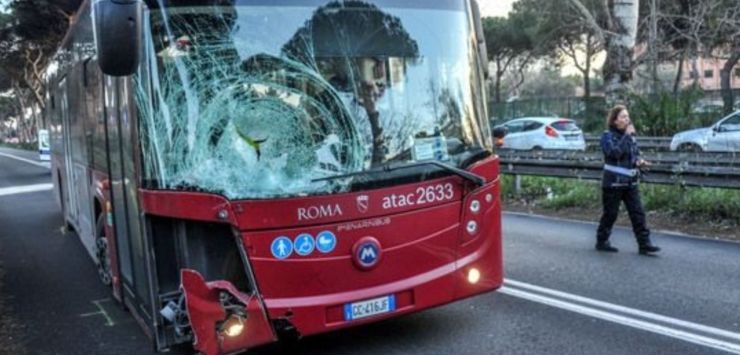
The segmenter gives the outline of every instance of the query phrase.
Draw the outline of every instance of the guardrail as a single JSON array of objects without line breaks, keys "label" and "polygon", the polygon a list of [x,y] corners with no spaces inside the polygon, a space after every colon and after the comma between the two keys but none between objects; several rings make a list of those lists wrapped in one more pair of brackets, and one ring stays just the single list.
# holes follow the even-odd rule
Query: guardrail
[{"label": "guardrail", "polygon": [[[653,164],[642,175],[642,180],[649,183],[728,188],[740,188],[740,153],[700,153],[646,152],[642,156]],[[601,179],[603,167],[603,154],[594,152],[554,151],[519,151],[499,149],[497,153],[501,160],[501,172],[505,174],[522,175],[551,176],[584,179]]]},{"label": "guardrail", "polygon": [[[642,151],[669,151],[671,141],[673,137],[648,137],[636,136],[638,145]],[[585,135],[584,138],[586,142],[587,146],[587,150],[599,150],[600,141],[601,135]]]}]

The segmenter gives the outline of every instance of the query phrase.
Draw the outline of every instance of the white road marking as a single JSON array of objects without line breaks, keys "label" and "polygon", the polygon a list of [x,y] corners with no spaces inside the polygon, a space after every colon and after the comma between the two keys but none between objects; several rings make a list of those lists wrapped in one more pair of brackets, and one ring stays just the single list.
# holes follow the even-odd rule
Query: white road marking
[{"label": "white road marking", "polygon": [[41,191],[50,190],[53,188],[53,184],[49,183],[42,184],[28,185],[0,188],[0,196],[4,196],[17,194],[34,192]]},{"label": "white road marking", "polygon": [[107,302],[111,300],[108,298],[104,299],[91,301],[99,310],[99,311],[80,314],[79,317],[87,317],[97,315],[102,315],[106,320],[106,326],[110,327],[115,325],[115,323],[112,319],[108,314],[105,309],[101,304],[103,302]]},{"label": "white road marking", "polygon": [[27,159],[23,158],[13,155],[0,152],[0,156],[2,156],[20,161],[34,165],[42,167],[49,169],[50,167],[50,163],[48,162],[40,162]]},{"label": "white road marking", "polygon": [[570,300],[598,307],[609,310],[669,324],[719,336],[729,338],[740,341],[740,333],[736,333],[700,324],[669,317],[646,311],[631,308],[580,296],[521,282],[509,279],[505,279],[505,283],[509,285]]},{"label": "white road marking", "polygon": [[[740,355],[740,343],[735,343],[675,328],[628,316],[594,308],[531,292],[520,289],[513,285],[512,280],[505,280],[505,284],[509,284],[513,286],[504,286],[498,290],[498,292],[519,298],[603,320],[666,336],[715,349]],[[589,300],[588,304],[604,306],[608,305],[607,309],[618,310],[630,310],[628,314],[638,314],[644,318],[663,319],[663,316],[585,298],[535,286],[539,289],[556,292],[563,295],[567,295],[570,299]],[[740,334],[671,318],[665,317],[669,324],[690,324],[692,329],[699,330],[728,338],[736,339]]]}]

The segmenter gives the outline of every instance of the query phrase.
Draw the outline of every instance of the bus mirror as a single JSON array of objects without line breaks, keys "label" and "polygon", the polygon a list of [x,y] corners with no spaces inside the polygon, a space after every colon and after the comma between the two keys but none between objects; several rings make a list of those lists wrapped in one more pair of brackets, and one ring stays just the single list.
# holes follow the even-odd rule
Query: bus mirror
[{"label": "bus mirror", "polygon": [[137,0],[99,0],[94,2],[93,7],[94,32],[99,66],[104,74],[114,76],[125,76],[132,75],[138,67],[140,54],[141,23],[142,13],[142,3]]},{"label": "bus mirror", "polygon": [[485,36],[483,28],[481,14],[478,2],[477,0],[471,0],[475,32],[478,44],[478,54],[483,70],[484,76],[488,79],[489,73],[487,45],[485,40]]}]

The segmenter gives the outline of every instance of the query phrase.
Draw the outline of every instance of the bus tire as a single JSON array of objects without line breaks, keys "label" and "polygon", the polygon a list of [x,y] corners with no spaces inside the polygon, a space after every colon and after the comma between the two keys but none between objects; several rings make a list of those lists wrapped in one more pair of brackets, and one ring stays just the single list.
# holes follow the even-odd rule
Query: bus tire
[{"label": "bus tire", "polygon": [[97,219],[95,232],[96,262],[98,273],[102,283],[106,286],[111,286],[112,280],[110,250],[105,233],[105,217],[103,213],[100,213]]}]

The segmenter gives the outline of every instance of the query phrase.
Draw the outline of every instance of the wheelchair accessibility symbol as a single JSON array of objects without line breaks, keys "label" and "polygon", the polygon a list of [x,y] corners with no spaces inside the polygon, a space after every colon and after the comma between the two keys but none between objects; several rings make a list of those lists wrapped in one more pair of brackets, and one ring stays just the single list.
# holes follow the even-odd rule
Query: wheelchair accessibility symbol
[{"label": "wheelchair accessibility symbol", "polygon": [[302,256],[306,256],[312,253],[315,247],[315,241],[311,234],[304,233],[297,236],[294,242],[295,250],[297,254]]}]

